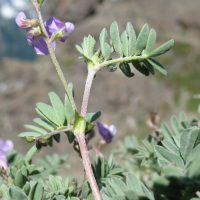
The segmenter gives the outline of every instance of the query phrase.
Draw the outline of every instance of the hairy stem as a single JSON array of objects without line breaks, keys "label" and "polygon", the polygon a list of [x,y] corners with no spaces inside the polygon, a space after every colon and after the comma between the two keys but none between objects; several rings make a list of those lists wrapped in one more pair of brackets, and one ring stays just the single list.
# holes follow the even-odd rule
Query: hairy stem
[{"label": "hairy stem", "polygon": [[[101,194],[95,178],[93,172],[90,160],[85,138],[85,134],[84,132],[77,134],[77,140],[79,144],[81,154],[83,163],[85,170],[86,176],[87,178],[93,193],[95,200],[102,200]],[[90,92],[94,77],[96,72],[92,70],[89,70],[88,75],[86,81],[85,87],[82,104],[81,110],[81,114],[84,118],[86,116],[87,112],[88,103],[90,94]]]},{"label": "hairy stem", "polygon": [[70,102],[74,109],[76,109],[76,107],[75,103],[70,97],[68,94],[67,87],[67,82],[65,78],[64,74],[58,61],[54,52],[54,50],[52,46],[52,41],[48,34],[44,25],[44,23],[37,0],[34,0],[33,3],[34,6],[39,20],[40,26],[45,37],[45,39],[49,53],[51,59],[53,64],[60,79],[62,84],[63,85],[67,95],[70,101]]},{"label": "hairy stem", "polygon": [[87,110],[89,98],[90,94],[91,88],[95,74],[96,72],[94,70],[90,70],[88,73],[85,85],[84,93],[82,103],[81,112],[81,116],[85,117],[87,113]]},{"label": "hairy stem", "polygon": [[[94,176],[91,164],[87,147],[85,138],[85,134],[84,132],[77,134],[77,140],[79,144],[80,149],[83,163],[87,178],[93,193],[95,200],[102,200],[101,194],[98,187],[96,180]],[[52,43],[51,38],[49,38],[48,34],[45,28],[43,19],[40,10],[37,0],[33,0],[33,4],[36,10],[39,19],[40,25],[46,41],[50,56],[55,68],[62,83],[67,93],[67,82],[64,76],[63,72],[55,55],[54,50],[52,46]],[[83,98],[81,110],[81,114],[84,118],[86,116],[90,91],[92,84],[96,71],[94,71],[90,70],[87,77]],[[71,102],[74,108],[76,108],[76,107],[73,101]]]},{"label": "hairy stem", "polygon": [[144,56],[136,56],[122,57],[106,61],[105,61],[101,63],[96,65],[95,68],[96,69],[98,70],[102,68],[110,65],[124,62],[139,61],[145,60],[149,58],[148,57],[147,55],[142,55]]},{"label": "hairy stem", "polygon": [[[71,126],[67,126],[69,127],[63,127],[62,129],[53,131],[46,134],[45,137],[50,137],[63,133],[68,132],[73,130],[73,127]],[[35,141],[37,141],[41,139],[43,139],[44,136],[42,135],[43,136],[39,136],[35,138]]]}]

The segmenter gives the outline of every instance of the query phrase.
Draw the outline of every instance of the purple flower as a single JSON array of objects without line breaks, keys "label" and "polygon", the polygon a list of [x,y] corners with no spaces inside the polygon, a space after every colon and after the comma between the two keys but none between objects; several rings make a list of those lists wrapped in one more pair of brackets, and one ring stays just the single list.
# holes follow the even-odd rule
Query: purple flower
[{"label": "purple flower", "polygon": [[73,24],[69,22],[67,22],[65,23],[54,17],[51,17],[45,22],[45,26],[47,31],[49,35],[50,38],[54,33],[58,33],[58,36],[60,32],[60,35],[59,37],[60,41],[65,42],[65,41],[67,38],[69,34],[73,32],[75,28]]},{"label": "purple flower", "polygon": [[[49,53],[45,40],[44,36],[41,31],[40,27],[33,22],[39,22],[36,19],[28,20],[23,12],[21,12],[16,16],[16,21],[17,25],[21,28],[23,28],[28,30],[27,36],[27,40],[33,47],[37,55],[48,55]],[[54,17],[50,17],[44,24],[45,27],[49,37],[50,38],[52,39],[52,46],[54,50],[56,48],[56,44],[55,40],[58,40],[62,42],[65,42],[69,34],[73,32],[74,30],[74,26],[72,23],[68,22],[65,23]]]},{"label": "purple flower", "polygon": [[[32,45],[36,53],[36,54],[41,55],[48,55],[49,53],[46,42],[45,41],[43,37],[39,37],[41,36],[36,37],[30,34],[27,34],[27,39],[28,43]],[[52,46],[55,51],[56,46],[56,42],[54,41],[53,40],[52,45]]]},{"label": "purple flower", "polygon": [[4,167],[2,168],[7,169],[7,163],[6,154],[12,150],[13,148],[13,142],[9,140],[2,140],[1,138],[0,143],[0,167]]},{"label": "purple flower", "polygon": [[21,13],[17,13],[19,14],[17,15],[15,20],[17,25],[21,28],[23,29],[27,29],[38,25],[38,20],[36,19],[27,19],[27,18],[24,12],[19,12]]},{"label": "purple flower", "polygon": [[116,127],[114,125],[110,125],[110,126],[106,124],[100,123],[102,122],[97,122],[97,125],[99,133],[105,142],[108,143],[112,142],[113,137],[116,135],[117,131]]}]

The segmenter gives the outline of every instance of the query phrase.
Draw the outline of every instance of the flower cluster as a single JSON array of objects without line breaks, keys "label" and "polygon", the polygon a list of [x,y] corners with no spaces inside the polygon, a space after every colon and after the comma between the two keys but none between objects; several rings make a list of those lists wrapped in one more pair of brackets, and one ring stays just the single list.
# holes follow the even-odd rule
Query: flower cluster
[{"label": "flower cluster", "polygon": [[[36,19],[28,19],[25,14],[24,12],[20,12],[16,17],[16,23],[20,28],[28,30],[27,31],[27,40],[33,47],[37,55],[48,55],[49,51],[45,40],[45,35],[42,31],[38,20]],[[69,34],[73,32],[74,30],[74,26],[75,25],[70,22],[65,23],[54,17],[50,17],[47,21],[45,21],[44,25],[49,38],[51,39],[53,49],[57,48],[56,47],[56,40],[58,40],[62,42],[65,42]]]},{"label": "flower cluster", "polygon": [[7,159],[6,157],[7,153],[11,151],[13,149],[13,145],[12,141],[8,140],[2,140],[1,138],[0,143],[0,168],[2,168],[7,169],[8,165],[7,163]]},{"label": "flower cluster", "polygon": [[113,142],[112,141],[117,132],[117,130],[115,126],[114,125],[110,125],[110,126],[106,124],[99,122],[97,122],[97,125],[99,133],[104,141],[107,143]]}]

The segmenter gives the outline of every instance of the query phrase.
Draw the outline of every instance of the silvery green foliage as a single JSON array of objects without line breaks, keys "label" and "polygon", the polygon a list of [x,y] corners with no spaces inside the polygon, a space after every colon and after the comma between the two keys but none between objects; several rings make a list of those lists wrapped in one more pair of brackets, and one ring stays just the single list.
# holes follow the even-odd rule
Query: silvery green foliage
[{"label": "silvery green foliage", "polygon": [[[188,121],[183,114],[178,119],[173,117],[172,124],[173,128],[171,130],[165,123],[162,127],[163,140],[159,142],[152,140],[150,141],[146,140],[141,146],[134,138],[134,146],[128,139],[123,147],[125,151],[125,156],[128,152],[135,156],[132,163],[132,168],[127,169],[124,165],[120,166],[114,163],[113,159],[97,158],[92,167],[98,185],[105,200],[138,200],[145,199],[149,200],[160,199],[171,199],[171,191],[167,188],[171,186],[171,177],[178,181],[177,188],[174,186],[175,194],[180,195],[176,199],[180,198],[185,199],[197,197],[196,193],[200,187],[198,179],[199,175],[199,127],[198,120]],[[54,92],[49,92],[49,97],[51,105],[41,102],[36,104],[36,111],[38,116],[31,124],[25,125],[26,131],[19,135],[31,143],[35,143],[25,156],[14,153],[9,156],[9,170],[0,170],[0,197],[2,196],[4,200],[80,200],[93,200],[91,189],[87,181],[65,178],[63,178],[57,175],[59,167],[65,164],[66,159],[56,155],[44,158],[33,164],[32,160],[34,155],[42,146],[53,146],[53,141],[60,142],[61,132],[66,133],[70,143],[74,142],[74,148],[77,145],[76,134],[85,130],[86,140],[89,133],[93,130],[94,126],[93,122],[101,116],[101,112],[89,113],[84,118],[78,113],[75,107],[73,84],[68,84],[67,94],[63,100]],[[75,46],[88,65],[88,69],[94,69],[97,71],[104,67],[111,71],[115,71],[118,67],[127,77],[134,77],[133,67],[141,73],[147,76],[155,73],[155,69],[165,76],[167,73],[165,69],[155,58],[167,52],[174,45],[174,41],[170,40],[159,47],[155,49],[156,33],[154,29],[150,29],[148,25],[144,25],[137,36],[131,23],[127,23],[126,29],[120,34],[118,26],[115,21],[110,27],[109,34],[107,29],[103,28],[99,38],[100,46],[96,49],[96,40],[90,35],[84,38],[81,46]],[[141,174],[141,169],[148,170],[149,174],[149,179],[144,181]],[[38,0],[39,6],[42,6],[43,0]],[[179,186],[184,191],[179,192]],[[194,183],[192,189],[189,187]],[[191,181],[195,178],[195,182]]]},{"label": "silvery green foliage", "polygon": [[[199,119],[195,119],[189,120],[183,112],[178,117],[172,116],[170,125],[163,123],[160,129],[163,138],[159,141],[152,138],[145,140],[141,143],[135,138],[131,136],[127,137],[121,145],[121,151],[123,158],[129,156],[129,168],[125,167],[125,162],[123,162],[123,167],[116,164],[111,157],[108,161],[104,158],[97,158],[93,166],[94,174],[104,199],[107,200],[145,199],[150,200],[169,200],[177,199],[179,200],[198,199],[198,193],[200,186],[200,170],[199,172],[200,164],[200,132]],[[78,180],[66,179],[57,176],[57,169],[65,162],[64,158],[56,156],[48,157],[34,164],[32,162],[32,158],[38,148],[33,147],[26,156],[22,156],[15,153],[11,154],[8,159],[10,164],[9,171],[2,175],[5,172],[1,172],[1,180],[0,193],[6,199],[23,199],[32,200],[63,199],[61,200],[70,199],[77,200],[82,199],[93,200],[90,188],[86,180],[83,184],[79,184]]]},{"label": "silvery green foliage", "polygon": [[[38,149],[42,147],[47,145],[51,146],[53,145],[53,141],[60,142],[61,134],[63,131],[67,136],[70,143],[74,142],[75,136],[74,132],[75,130],[75,125],[76,121],[78,121],[80,117],[73,106],[72,106],[71,102],[74,101],[74,95],[73,86],[70,82],[68,85],[68,95],[65,96],[64,103],[61,99],[55,92],[50,92],[49,97],[51,105],[46,104],[41,102],[37,103],[35,109],[39,117],[32,120],[34,124],[29,124],[25,125],[26,131],[19,134],[19,137],[25,138],[30,143],[35,142]],[[86,122],[86,132],[90,131],[94,126],[92,123],[99,118],[101,114],[99,111],[95,113],[88,113],[85,118]]]},{"label": "silvery green foliage", "polygon": [[1,170],[0,187],[0,196],[2,196],[4,200],[11,200],[9,199],[18,200],[22,199],[27,200],[36,200],[59,199],[71,199],[76,200],[79,198],[75,198],[77,191],[77,189],[70,179],[63,180],[61,177],[57,176],[58,171],[60,167],[66,163],[66,157],[61,157],[55,154],[52,156],[48,156],[39,161],[35,164],[32,163],[32,156],[36,153],[37,149],[34,147],[24,156],[20,155],[13,151],[8,157],[10,167],[8,171]]},{"label": "silvery green foliage", "polygon": [[[67,95],[66,94],[65,99],[63,103],[62,101],[58,95],[54,92],[50,92],[49,95],[51,105],[46,104],[41,102],[36,104],[36,111],[39,116],[39,117],[34,119],[33,121],[35,125],[30,125],[28,124],[24,127],[28,130],[25,132],[20,133],[19,136],[22,137],[26,138],[28,142],[31,142],[36,141],[38,148],[42,146],[51,145],[52,145],[53,141],[54,140],[58,142],[60,141],[60,134],[56,134],[56,131],[62,130],[62,129],[66,130],[67,133],[71,131],[72,129],[72,122],[74,119],[75,111],[73,108]],[[68,88],[68,94],[73,100],[73,85],[69,83]]]},{"label": "silvery green foliage", "polygon": [[111,71],[115,71],[118,66],[127,77],[131,77],[135,76],[130,66],[132,66],[141,73],[147,76],[155,73],[155,70],[159,71],[162,74],[166,75],[167,73],[165,69],[155,58],[165,53],[172,48],[174,44],[174,40],[170,40],[163,44],[157,48],[155,48],[156,37],[156,33],[154,29],[150,29],[146,23],[141,30],[137,36],[133,27],[131,23],[127,23],[126,29],[120,35],[118,25],[116,22],[113,22],[108,33],[108,31],[105,27],[100,34],[99,40],[100,44],[100,48],[95,50],[96,44],[96,40],[90,35],[85,37],[81,45],[82,46],[76,45],[76,47],[79,52],[88,64],[90,67],[95,66],[96,68],[107,67]]},{"label": "silvery green foliage", "polygon": [[[120,166],[114,163],[112,157],[111,157],[107,160],[104,158],[97,158],[93,166],[93,171],[99,187],[103,197],[103,199],[108,200],[126,200],[126,199],[130,200],[135,199],[133,200],[145,199],[154,200],[153,193],[136,177],[133,174],[129,173],[124,169]],[[82,196],[82,198],[86,198],[87,197],[89,193],[85,196]],[[85,186],[85,190],[87,191]]]},{"label": "silvery green foliage", "polygon": [[[175,199],[186,200],[196,196],[200,187],[199,181],[200,175],[199,167],[200,169],[200,132],[199,119],[195,119],[189,120],[184,113],[180,113],[179,117],[173,116],[171,119],[170,127],[166,122],[161,125],[161,132],[163,139],[158,142],[153,139],[144,141],[142,145],[135,141],[135,138],[129,139],[129,141],[125,140],[123,144],[121,144],[121,150],[123,157],[125,152],[132,156],[134,167],[132,165],[132,170],[139,175],[142,179],[146,179],[146,184],[150,187],[154,194],[155,199]],[[129,164],[129,170],[131,170],[131,166]],[[131,148],[131,143],[133,144]]]},{"label": "silvery green foliage", "polygon": [[103,197],[104,200],[115,200],[113,199],[120,200],[141,200],[139,199],[153,200],[155,199],[153,193],[137,178],[132,174],[126,174],[124,180],[122,180],[114,178],[108,180],[104,188],[102,189]]}]

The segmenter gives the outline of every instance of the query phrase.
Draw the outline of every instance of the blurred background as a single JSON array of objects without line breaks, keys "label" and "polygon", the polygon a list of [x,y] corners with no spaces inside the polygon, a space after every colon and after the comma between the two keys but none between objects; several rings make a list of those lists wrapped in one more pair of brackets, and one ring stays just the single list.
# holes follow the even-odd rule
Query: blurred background
[{"label": "blurred background", "polygon": [[[96,78],[92,90],[89,108],[89,112],[102,111],[102,115],[101,120],[109,124],[115,124],[118,129],[118,133],[117,138],[121,138],[128,134],[133,134],[143,138],[149,132],[145,124],[150,112],[157,112],[162,120],[168,120],[172,114],[177,114],[181,111],[185,111],[193,115],[197,108],[197,101],[193,99],[193,95],[200,92],[200,11],[200,0],[194,0],[86,0],[50,0],[45,3],[43,10],[45,18],[51,15],[53,15],[65,21],[70,21],[75,23],[76,29],[67,42],[58,45],[56,52],[68,80],[73,82],[75,87],[75,99],[80,108],[81,100],[87,71],[83,61],[76,58],[79,56],[74,47],[75,44],[80,44],[84,35],[91,34],[97,38],[102,28],[107,27],[115,20],[119,23],[121,31],[125,28],[127,21],[131,21],[137,31],[140,29],[144,23],[147,23],[157,31],[158,37],[158,44],[162,43],[171,38],[174,38],[176,42],[175,47],[166,55],[161,58],[162,62],[168,70],[168,77],[163,77],[158,74],[152,77],[144,77],[138,73],[134,78],[128,79],[120,72],[110,73],[103,69]],[[25,37],[25,32],[17,27],[14,19],[17,13],[22,10],[26,12],[29,16],[35,16],[30,1],[24,0],[0,0],[0,128],[0,138],[12,139],[15,143],[15,148],[23,153],[31,146],[16,136],[24,130],[23,125],[30,122],[36,115],[34,109],[35,104],[39,101],[48,102],[48,92],[54,90],[64,98],[64,91],[62,86],[48,57],[36,56],[31,48],[27,43]],[[71,154],[72,148],[64,141],[60,144],[55,146],[51,151]],[[111,145],[112,149],[117,147],[117,140]],[[49,151],[47,147],[40,156]],[[72,162],[76,163],[76,159],[72,157]],[[109,152],[109,147],[104,150]]]}]

